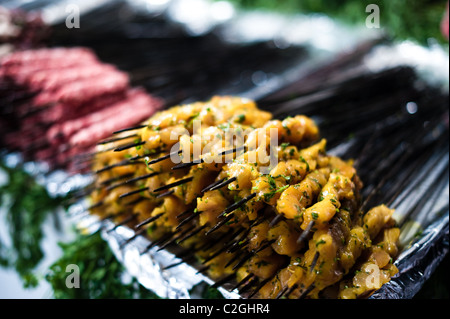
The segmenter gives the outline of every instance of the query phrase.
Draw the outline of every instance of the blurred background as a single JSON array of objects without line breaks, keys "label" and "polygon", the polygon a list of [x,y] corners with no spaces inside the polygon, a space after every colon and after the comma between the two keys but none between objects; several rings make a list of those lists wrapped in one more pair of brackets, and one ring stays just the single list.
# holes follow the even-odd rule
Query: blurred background
[{"label": "blurred background", "polygon": [[[57,47],[85,47],[93,51],[101,63],[113,66],[128,75],[127,90],[142,89],[160,108],[207,98],[217,94],[237,94],[268,103],[292,91],[291,83],[297,83],[296,96],[306,96],[328,85],[336,89],[332,99],[310,100],[301,103],[315,106],[342,97],[350,86],[357,86],[355,79],[366,79],[367,71],[376,72],[401,65],[413,68],[422,83],[432,84],[448,100],[448,2],[443,0],[388,1],[332,0],[273,1],[265,0],[120,0],[76,1],[40,0],[0,0],[0,59],[20,50]],[[42,139],[54,126],[79,119],[85,119],[97,109],[81,106],[67,118],[62,115],[46,120],[57,112],[53,105],[39,117],[29,104],[31,93],[18,86],[11,89],[10,77],[0,68],[0,143],[0,298],[156,298],[155,294],[141,286],[115,257],[107,243],[98,235],[84,236],[75,218],[70,215],[69,192],[84,182],[83,175],[85,167],[73,165],[72,159],[89,151],[92,145],[87,142],[78,150],[67,141],[63,150]],[[448,235],[446,246],[437,266],[414,298],[449,298],[448,256],[444,258],[448,249]],[[384,95],[391,102],[396,93],[417,86],[408,70],[385,76],[390,82],[360,93],[360,99]],[[65,290],[65,267],[70,262],[83,267],[82,289]],[[217,291],[206,289],[200,295],[205,298],[218,298]],[[107,101],[97,111],[107,110]],[[448,196],[448,187],[438,190]],[[92,125],[88,128],[99,132],[99,127]],[[28,125],[33,125],[35,132],[30,132]],[[324,133],[328,127],[324,119]]]}]

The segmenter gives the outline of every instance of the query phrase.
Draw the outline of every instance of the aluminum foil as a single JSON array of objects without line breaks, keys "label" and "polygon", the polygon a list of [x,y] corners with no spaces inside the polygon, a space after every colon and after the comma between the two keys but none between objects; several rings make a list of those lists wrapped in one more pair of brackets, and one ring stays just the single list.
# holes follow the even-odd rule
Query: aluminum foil
[{"label": "aluminum foil", "polygon": [[[336,55],[350,50],[363,40],[380,37],[381,31],[363,28],[348,28],[322,15],[286,17],[278,14],[258,12],[240,12],[227,1],[214,2],[203,0],[128,0],[127,4],[141,13],[164,16],[170,22],[182,26],[188,35],[198,36],[210,32],[215,32],[225,41],[239,43],[270,39],[280,48],[299,44],[308,46],[317,62],[323,62]],[[114,225],[108,221],[100,222],[86,212],[87,203],[79,202],[70,207],[68,216],[82,230],[89,233],[100,229],[102,236],[108,243],[117,258],[141,284],[163,298],[197,298],[192,288],[200,284],[212,284],[211,280],[184,262],[175,268],[163,269],[179,260],[175,255],[165,250],[158,251],[158,247],[154,247],[147,253],[141,254],[150,243],[148,239],[140,236],[125,246],[121,245],[135,233],[124,225],[110,232]],[[401,239],[404,247],[395,263],[400,271],[394,278],[370,297],[374,299],[388,299],[412,298],[421,288],[448,252],[449,242],[448,180],[440,193],[411,220],[408,234]],[[426,48],[410,42],[404,42],[380,46],[365,58],[364,64],[367,69],[375,71],[398,65],[412,65],[426,82],[437,85],[448,92],[449,83],[448,66],[448,53],[440,47],[432,43]],[[43,163],[27,163],[25,168],[36,176],[38,182],[45,186],[51,195],[60,196],[89,183],[92,176],[77,175],[69,176],[63,171],[50,172]],[[18,0],[9,2],[9,6],[42,9],[45,20],[50,24],[61,23],[67,15],[65,9],[68,1],[27,1]],[[294,68],[254,89],[240,94],[251,98],[255,98],[298,77],[302,70]],[[105,5],[125,1],[105,0],[95,2],[81,0],[77,2],[83,14]],[[412,209],[405,204],[397,209],[395,218],[400,219]],[[218,288],[225,298],[241,298],[237,292]],[[20,160],[20,156],[12,154],[5,158],[8,165],[13,166]],[[410,193],[411,198],[422,196],[426,191],[427,179],[424,177],[423,187],[416,193]],[[423,233],[417,239],[414,235],[419,230]],[[448,165],[448,160],[441,164],[445,170]]]}]

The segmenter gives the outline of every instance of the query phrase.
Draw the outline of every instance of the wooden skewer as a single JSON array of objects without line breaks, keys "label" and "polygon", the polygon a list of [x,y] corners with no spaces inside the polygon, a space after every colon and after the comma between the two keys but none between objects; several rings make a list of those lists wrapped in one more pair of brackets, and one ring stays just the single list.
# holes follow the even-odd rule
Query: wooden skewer
[{"label": "wooden skewer", "polygon": [[141,229],[138,231],[131,237],[122,243],[119,247],[119,249],[123,249],[126,245],[130,243],[138,237],[146,233],[146,229]]},{"label": "wooden skewer", "polygon": [[200,215],[203,212],[201,211],[196,211],[198,212],[194,212],[189,216],[180,222],[178,226],[175,228],[178,229],[187,223],[192,220],[196,217]]},{"label": "wooden skewer", "polygon": [[232,212],[238,208],[242,206],[247,202],[256,197],[256,193],[253,193],[235,203],[226,208],[219,216],[220,217],[225,217]]},{"label": "wooden skewer", "polygon": [[228,282],[234,278],[235,278],[235,274],[234,273],[226,276],[216,282],[210,287],[215,288],[219,287]]},{"label": "wooden skewer", "polygon": [[204,224],[206,225],[200,226],[198,227],[188,234],[182,238],[176,243],[179,244],[180,244],[191,237],[195,235],[204,229],[208,226],[208,224]]},{"label": "wooden skewer", "polygon": [[164,216],[164,212],[159,214],[158,214],[147,219],[143,221],[137,225],[136,224],[135,229],[138,229],[156,220],[162,216],[163,214]]},{"label": "wooden skewer", "polygon": [[112,133],[113,134],[118,134],[124,132],[135,130],[141,129],[146,127],[148,125],[139,125],[137,126],[131,127],[119,130]]},{"label": "wooden skewer", "polygon": [[304,242],[308,236],[314,225],[314,221],[311,221],[307,226],[306,228],[299,237],[297,241],[298,244],[300,244]]},{"label": "wooden skewer", "polygon": [[[187,228],[186,230],[182,231],[176,236],[172,237],[171,239],[167,241],[159,247],[158,251],[159,251],[166,248],[169,245],[174,243],[178,240],[182,239],[185,235],[194,230],[195,226],[196,225],[192,225],[192,226]],[[172,233],[175,234],[177,234],[177,232]]]},{"label": "wooden skewer", "polygon": [[145,144],[147,142],[143,141],[139,141],[141,142],[130,143],[132,144],[126,144],[118,147],[113,150],[114,152],[118,152],[122,151],[135,147],[141,146]]},{"label": "wooden skewer", "polygon": [[315,266],[316,266],[318,259],[320,255],[321,254],[317,251],[314,256],[313,259],[313,260],[310,266],[310,270],[309,270],[311,274],[313,271]]},{"label": "wooden skewer", "polygon": [[107,231],[109,233],[115,230],[119,227],[128,223],[136,218],[139,214],[140,213],[135,213],[126,218],[121,222],[118,224],[117,224],[111,229]]},{"label": "wooden skewer", "polygon": [[169,190],[169,191],[159,194],[156,197],[156,199],[158,199],[168,196],[172,195],[175,191],[173,190]]},{"label": "wooden skewer", "polygon": [[214,185],[214,186],[209,188],[210,191],[216,190],[221,188],[233,182],[237,179],[236,177],[232,177],[218,184]]},{"label": "wooden skewer", "polygon": [[298,299],[302,299],[306,298],[306,297],[315,287],[315,283],[312,283],[311,285],[304,290],[301,294]]},{"label": "wooden skewer", "polygon": [[250,279],[255,276],[254,274],[250,273],[235,285],[231,288],[231,292],[232,291],[239,288],[241,286]]},{"label": "wooden skewer", "polygon": [[138,137],[138,135],[136,134],[132,134],[127,136],[114,138],[105,140],[98,143],[98,145],[103,145],[111,143],[122,140],[130,138]]},{"label": "wooden skewer", "polygon": [[147,190],[149,189],[149,187],[145,187],[143,188],[142,188],[128,192],[120,195],[119,198],[120,199],[130,196],[134,195]]},{"label": "wooden skewer", "polygon": [[267,278],[260,282],[258,285],[252,292],[248,297],[249,299],[256,295],[263,286],[273,278],[268,277],[270,278]]},{"label": "wooden skewer", "polygon": [[193,180],[193,176],[192,176],[174,182],[163,186],[158,188],[154,190],[154,192],[158,192],[164,190],[170,189],[170,188],[178,186],[189,182]]},{"label": "wooden skewer", "polygon": [[150,178],[159,175],[157,174],[161,174],[159,172],[155,172],[153,173],[152,173],[141,176],[127,180],[126,180],[122,182],[111,185],[105,189],[109,191],[116,188],[122,186],[142,180]]}]

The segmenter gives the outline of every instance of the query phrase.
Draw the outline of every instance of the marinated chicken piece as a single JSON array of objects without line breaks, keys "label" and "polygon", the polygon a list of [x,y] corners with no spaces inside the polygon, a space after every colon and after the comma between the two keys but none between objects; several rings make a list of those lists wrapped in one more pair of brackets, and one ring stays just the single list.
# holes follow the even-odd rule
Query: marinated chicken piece
[{"label": "marinated chicken piece", "polygon": [[303,221],[303,214],[307,207],[309,207],[317,198],[321,189],[321,185],[325,185],[328,179],[330,172],[330,168],[321,168],[323,169],[316,170],[307,175],[303,181],[298,184],[289,186],[281,195],[277,202],[277,211],[285,216],[286,218],[295,220],[301,222]]},{"label": "marinated chicken piece", "polygon": [[284,130],[283,138],[288,142],[293,144],[304,143],[309,143],[317,139],[319,134],[318,128],[313,121],[309,118],[302,115],[298,115],[294,117],[289,117],[282,121],[282,126]]},{"label": "marinated chicken piece", "polygon": [[197,197],[197,211],[202,213],[199,216],[199,224],[203,226],[204,224],[214,225],[217,221],[218,216],[231,204],[226,198],[222,196],[221,190],[207,191],[202,197]]},{"label": "marinated chicken piece", "polygon": [[367,233],[361,226],[357,226],[350,231],[350,235],[346,245],[344,249],[341,253],[339,257],[340,264],[343,268],[345,274],[349,272],[349,271],[356,261],[360,256],[363,250],[371,246],[370,236]]},{"label": "marinated chicken piece", "polygon": [[[280,120],[272,119],[270,113],[259,110],[253,101],[231,97],[215,97],[209,101],[178,106],[157,113],[129,137],[130,131],[119,134],[120,140],[100,146],[93,167],[96,172],[95,191],[91,194],[92,212],[101,216],[111,215],[117,217],[114,221],[119,222],[127,216],[136,215],[134,223],[142,223],[150,239],[157,240],[167,235],[175,236],[190,235],[178,245],[186,249],[194,249],[195,256],[210,277],[217,280],[235,273],[237,282],[244,279],[260,287],[256,296],[262,298],[276,298],[285,294],[290,298],[320,298],[330,286],[335,288],[335,297],[353,298],[371,290],[360,284],[362,274],[344,281],[355,269],[367,270],[374,265],[381,269],[380,282],[385,283],[396,270],[391,261],[398,252],[397,242],[399,233],[392,220],[392,210],[383,205],[373,208],[364,215],[360,210],[360,192],[362,185],[352,162],[326,154],[326,139],[319,140],[318,127],[310,118],[300,115]],[[122,150],[113,150],[122,145],[130,145]],[[343,282],[350,288],[343,289]]]},{"label": "marinated chicken piece", "polygon": [[271,247],[277,254],[282,255],[291,256],[297,253],[303,247],[297,241],[300,231],[286,221],[281,221],[268,230],[267,239],[274,242]]},{"label": "marinated chicken piece", "polygon": [[162,218],[158,218],[155,222],[159,227],[163,227],[169,229],[173,231],[179,223],[178,219],[175,217],[188,208],[175,196],[168,196],[163,199],[161,204],[152,211],[151,216],[156,216],[163,213]]},{"label": "marinated chicken piece", "polygon": [[301,226],[302,229],[306,229],[311,222],[314,222],[315,227],[319,228],[323,227],[330,221],[341,206],[341,201],[344,199],[353,199],[355,195],[355,184],[347,177],[340,174],[331,173],[328,181],[323,187],[319,195],[319,201],[312,206],[306,209],[303,213],[303,222]]},{"label": "marinated chicken piece", "polygon": [[364,226],[368,232],[371,238],[375,238],[384,226],[388,223],[392,216],[394,210],[390,209],[384,205],[380,205],[368,211],[363,218]]},{"label": "marinated chicken piece", "polygon": [[400,234],[399,228],[389,228],[384,230],[381,239],[370,247],[367,251],[368,255],[365,259],[366,261],[355,272],[354,277],[350,280],[345,281],[340,284],[339,298],[344,299],[353,299],[361,297],[365,294],[367,295],[376,290],[389,281],[398,271],[397,267],[393,264],[393,260],[396,256],[398,251],[398,246],[397,242]]}]

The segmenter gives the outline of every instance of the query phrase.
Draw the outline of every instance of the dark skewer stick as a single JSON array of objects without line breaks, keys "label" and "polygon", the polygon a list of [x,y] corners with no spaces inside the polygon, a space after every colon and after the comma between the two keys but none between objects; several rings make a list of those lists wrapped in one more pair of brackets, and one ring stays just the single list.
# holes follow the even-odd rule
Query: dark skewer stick
[{"label": "dark skewer stick", "polygon": [[275,216],[269,224],[270,229],[271,228],[274,227],[277,223],[284,219],[284,216],[281,214],[277,214],[279,215]]},{"label": "dark skewer stick", "polygon": [[220,217],[226,216],[235,210],[243,205],[247,202],[255,197],[256,197],[256,193],[253,193],[235,203],[226,208],[219,216]]},{"label": "dark skewer stick", "polygon": [[102,201],[98,202],[92,205],[85,209],[88,211],[93,210],[91,209],[97,208],[103,205],[104,203],[105,202]]},{"label": "dark skewer stick", "polygon": [[233,178],[229,178],[229,179],[222,182],[218,184],[217,184],[209,189],[211,191],[219,189],[233,182],[238,178],[235,177],[231,177]]},{"label": "dark skewer stick", "polygon": [[101,183],[102,186],[105,186],[109,184],[117,181],[121,179],[125,179],[133,176],[135,174],[133,173],[128,173],[121,175],[117,176],[107,179],[102,182]]},{"label": "dark skewer stick", "polygon": [[120,195],[119,198],[120,199],[130,196],[137,194],[143,191],[145,191],[149,189],[149,187],[146,187],[139,189],[128,192]]},{"label": "dark skewer stick", "polygon": [[239,147],[229,150],[224,151],[218,154],[220,156],[222,156],[237,152],[244,151],[245,151],[246,147],[247,146],[243,146]]},{"label": "dark skewer stick", "polygon": [[143,221],[137,225],[136,224],[135,229],[138,229],[156,220],[161,217],[164,213],[159,213],[161,214],[158,214],[147,219]]},{"label": "dark skewer stick", "polygon": [[227,247],[226,245],[225,245],[215,252],[203,260],[202,263],[204,264],[208,262],[218,256],[226,251]]},{"label": "dark skewer stick", "polygon": [[92,193],[93,191],[97,189],[95,186],[96,185],[88,185],[88,186],[81,188],[83,189],[79,189],[72,191],[71,190],[68,194],[70,199],[75,200],[85,197]]},{"label": "dark skewer stick", "polygon": [[253,222],[247,229],[243,228],[241,230],[239,233],[237,231],[234,237],[235,237],[240,234],[240,232],[245,231],[239,238],[234,241],[230,241],[229,247],[230,248],[226,251],[230,253],[233,252],[245,246],[249,243],[250,239],[248,238],[247,237],[250,232],[252,228],[258,225],[265,220],[263,216],[253,221]]},{"label": "dark skewer stick", "polygon": [[114,138],[105,140],[98,143],[98,145],[103,145],[111,143],[118,141],[120,141],[125,139],[138,137],[138,135],[136,134],[132,134],[127,136]]},{"label": "dark skewer stick", "polygon": [[201,193],[204,193],[210,190],[215,186],[218,185],[226,180],[226,178],[222,178],[224,179],[220,179],[220,180],[213,183],[201,190]]},{"label": "dark skewer stick", "polygon": [[234,214],[230,214],[237,209],[256,196],[256,193],[253,193],[226,208],[224,212],[223,212],[217,217],[226,217],[220,221],[213,227],[206,232],[206,236],[213,232],[215,231],[224,225],[232,218]]},{"label": "dark skewer stick", "polygon": [[172,195],[175,191],[173,190],[169,190],[169,191],[159,194],[156,197],[156,199],[158,199],[168,196]]},{"label": "dark skewer stick", "polygon": [[289,289],[289,287],[287,286],[281,290],[277,295],[275,298],[275,299],[279,299],[282,298]]},{"label": "dark skewer stick", "polygon": [[154,190],[154,192],[158,192],[164,190],[170,189],[170,188],[178,186],[189,182],[193,180],[193,176],[192,176],[174,182],[158,188]]},{"label": "dark skewer stick", "polygon": [[301,244],[308,236],[310,232],[314,225],[314,221],[311,221],[307,226],[306,228],[299,237],[297,241],[298,244]]},{"label": "dark skewer stick", "polygon": [[162,269],[165,270],[172,268],[173,268],[182,264],[192,262],[196,260],[195,256],[193,255],[187,257],[185,258],[181,258],[183,259],[179,261],[168,265],[168,266],[163,267]]},{"label": "dark skewer stick", "polygon": [[135,213],[130,216],[124,219],[123,221],[116,225],[111,229],[107,231],[109,233],[115,230],[119,227],[126,224],[135,219],[136,219],[139,214],[140,213]]},{"label": "dark skewer stick", "polygon": [[247,239],[239,241],[233,242],[232,244],[227,251],[228,253],[232,253],[238,251],[236,250],[241,249],[246,246],[247,246],[250,241],[250,240],[248,237]]},{"label": "dark skewer stick", "polygon": [[188,214],[194,211],[192,209],[188,209],[176,216],[177,219],[179,219]]},{"label": "dark skewer stick", "polygon": [[231,292],[232,291],[239,288],[240,287],[246,282],[251,279],[251,278],[255,276],[255,275],[251,273],[249,274],[236,284],[231,288]]},{"label": "dark skewer stick", "polygon": [[247,283],[238,291],[241,295],[248,290],[255,284],[257,280],[257,276],[252,276]]},{"label": "dark skewer stick", "polygon": [[[160,246],[158,250],[159,251],[163,249],[164,249],[171,244],[175,243],[178,240],[182,238],[187,234],[193,230],[194,230],[195,226],[196,225],[192,225],[192,226],[187,228],[187,229],[182,231],[176,236],[172,238]],[[173,233],[176,234],[176,233],[177,232]]]},{"label": "dark skewer stick", "polygon": [[310,273],[313,272],[315,266],[316,266],[318,259],[320,255],[320,253],[318,252],[316,252],[313,258],[312,262],[310,266]]},{"label": "dark skewer stick", "polygon": [[172,233],[167,233],[157,240],[154,241],[147,246],[140,254],[142,255],[148,252],[149,250],[158,245],[165,242],[167,240],[171,238],[174,234]]},{"label": "dark skewer stick", "polygon": [[211,268],[211,265],[207,265],[202,267],[195,273],[198,274],[205,273],[207,271]]},{"label": "dark skewer stick", "polygon": [[158,158],[152,160],[147,162],[147,164],[148,166],[154,164],[168,159],[172,157],[170,156],[174,156],[181,153],[182,151],[183,150],[179,150],[174,152],[173,152]]},{"label": "dark skewer stick", "polygon": [[193,212],[190,216],[181,221],[177,227],[175,228],[178,229],[187,223],[192,220],[196,217],[200,215],[203,212],[201,211],[196,211],[198,212]]},{"label": "dark skewer stick", "polygon": [[313,282],[311,285],[304,290],[301,294],[298,299],[302,299],[306,298],[307,295],[315,288],[315,284]]},{"label": "dark skewer stick", "polygon": [[219,280],[212,285],[211,288],[217,288],[228,282],[234,278],[235,278],[235,274],[233,273],[234,274],[230,274]]},{"label": "dark skewer stick", "polygon": [[179,244],[180,244],[191,237],[195,235],[204,229],[208,226],[208,224],[204,224],[206,225],[200,226],[198,227],[188,234],[182,238],[176,243]]},{"label": "dark skewer stick", "polygon": [[104,221],[110,219],[112,219],[125,214],[127,212],[123,211],[121,212],[120,212],[116,214],[109,214],[106,216],[100,219],[100,221]]},{"label": "dark skewer stick", "polygon": [[251,251],[242,258],[239,262],[234,265],[232,269],[234,270],[240,267],[241,266],[248,260],[259,252],[267,248],[275,242],[275,240],[272,240],[267,242],[262,245],[257,249]]},{"label": "dark skewer stick", "polygon": [[145,162],[139,161],[133,162],[135,161],[130,161],[126,160],[128,161],[123,161],[118,163],[106,166],[94,172],[97,174],[101,173],[114,168],[123,166],[134,165],[145,164]]},{"label": "dark skewer stick", "polygon": [[153,173],[152,173],[137,177],[132,179],[126,180],[123,182],[117,183],[109,186],[105,189],[109,191],[118,187],[122,186],[138,181],[150,178],[160,174],[159,172],[155,172]]},{"label": "dark skewer stick", "polygon": [[112,133],[113,134],[118,134],[124,132],[135,130],[141,129],[146,127],[148,125],[140,125],[132,127],[119,130]]},{"label": "dark skewer stick", "polygon": [[136,199],[124,204],[124,206],[133,206],[138,203],[142,201],[148,199],[144,197],[140,197]]},{"label": "dark skewer stick", "polygon": [[146,233],[146,229],[141,229],[138,231],[131,237],[122,243],[119,247],[119,249],[123,249],[125,246],[133,241],[138,237]]},{"label": "dark skewer stick", "polygon": [[260,282],[258,285],[247,298],[249,298],[249,299],[255,296],[264,285],[272,279],[272,278],[268,277],[270,278],[267,278]]},{"label": "dark skewer stick", "polygon": [[198,247],[198,251],[202,250],[203,251],[207,251],[216,245],[223,242],[221,241],[225,239],[225,238],[229,236],[231,238],[227,238],[226,241],[227,242],[231,241],[234,238],[241,232],[245,229],[244,228],[240,228],[235,232],[231,229],[227,232],[225,232],[219,236],[219,237],[212,241],[207,241]]},{"label": "dark skewer stick", "polygon": [[221,220],[217,223],[216,223],[214,227],[210,228],[206,233],[206,235],[208,235],[215,231],[227,223],[233,218],[233,214],[229,214],[229,215],[225,217],[225,218]]},{"label": "dark skewer stick", "polygon": [[123,151],[134,147],[142,146],[147,142],[143,141],[140,141],[142,142],[137,142],[120,146],[116,148],[112,151],[117,152]]},{"label": "dark skewer stick", "polygon": [[299,285],[295,284],[285,292],[284,297],[287,298],[288,298],[288,297],[298,286]]},{"label": "dark skewer stick", "polygon": [[180,163],[176,165],[171,168],[173,170],[177,170],[187,168],[203,163],[204,160],[203,159],[199,159],[192,162],[182,163]]},{"label": "dark skewer stick", "polygon": [[225,264],[224,268],[226,268],[236,261],[237,260],[243,255],[243,251],[237,251],[231,259],[230,257],[230,260]]}]

